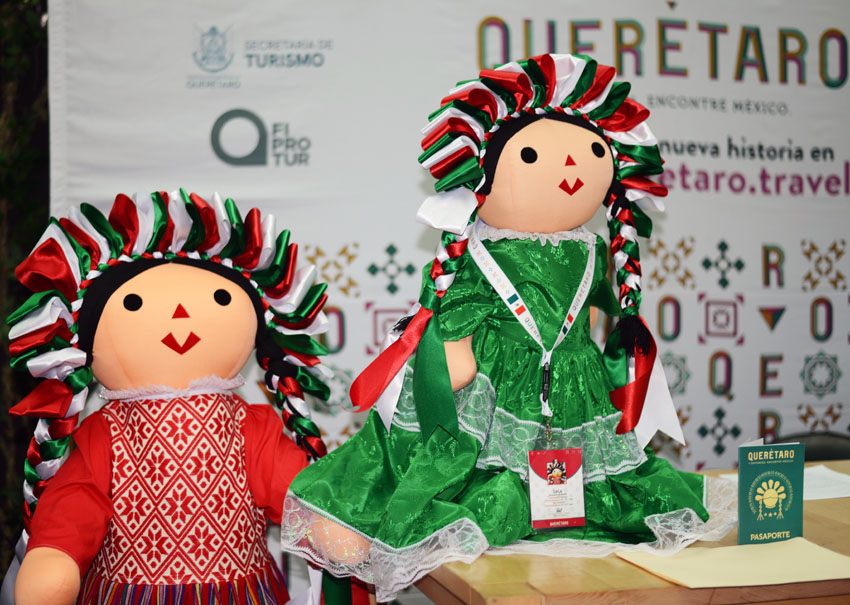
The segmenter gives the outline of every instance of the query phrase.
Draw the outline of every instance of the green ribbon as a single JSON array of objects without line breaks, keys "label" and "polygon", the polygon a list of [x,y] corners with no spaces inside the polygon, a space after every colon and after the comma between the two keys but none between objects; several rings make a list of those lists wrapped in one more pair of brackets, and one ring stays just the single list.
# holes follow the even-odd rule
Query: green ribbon
[{"label": "green ribbon", "polygon": [[304,299],[296,310],[291,313],[285,314],[279,313],[272,307],[269,308],[275,316],[283,321],[290,323],[295,323],[304,319],[316,306],[328,287],[327,283],[319,283],[311,286]]},{"label": "green ribbon", "polygon": [[11,327],[29,314],[45,305],[50,298],[54,297],[58,297],[69,310],[71,306],[63,294],[57,290],[53,289],[33,294],[19,307],[8,316],[7,322]]},{"label": "green ribbon", "polygon": [[281,281],[289,265],[290,259],[287,253],[290,235],[290,230],[283,230],[277,235],[275,246],[275,254],[270,265],[265,270],[256,271],[251,274],[251,278],[261,287],[267,287],[275,285]]},{"label": "green ribbon", "polygon": [[319,428],[312,420],[299,416],[292,415],[290,419],[291,426],[293,431],[300,435],[305,436],[320,437],[321,435]]},{"label": "green ribbon", "polygon": [[59,439],[47,440],[42,443],[39,450],[43,460],[56,459],[62,457],[68,449],[70,442],[70,435]]},{"label": "green ribbon", "polygon": [[660,166],[656,166],[637,164],[631,164],[617,170],[616,176],[617,180],[622,180],[631,176],[640,176],[661,174],[664,169]]},{"label": "green ribbon", "polygon": [[484,173],[479,164],[478,158],[475,155],[465,160],[441,179],[436,182],[434,187],[437,192],[446,191],[461,186],[466,186],[472,190],[481,179]]},{"label": "green ribbon", "polygon": [[612,86],[607,97],[601,105],[588,113],[588,117],[592,120],[596,121],[608,117],[616,111],[627,97],[631,88],[631,84],[627,82],[615,82]]},{"label": "green ribbon", "polygon": [[187,212],[192,220],[192,225],[185,244],[182,249],[184,251],[195,251],[201,244],[204,240],[206,235],[204,225],[201,219],[199,210],[191,201],[188,193],[182,187],[179,192],[185,205]]},{"label": "green ribbon", "polygon": [[57,219],[51,218],[48,223],[55,224],[66,237],[67,241],[71,246],[77,259],[78,266],[80,271],[81,279],[85,279],[91,265],[91,258],[89,253],[78,243],[76,239],[69,234],[61,225]]},{"label": "green ribbon", "polygon": [[414,361],[413,392],[415,406],[423,443],[427,443],[437,427],[441,427],[455,439],[459,439],[459,427],[456,407],[448,370],[444,344],[439,320],[436,316],[439,310],[440,299],[436,294],[430,274],[430,264],[423,269],[423,287],[419,302],[423,308],[431,310],[433,314],[428,323],[418,344]]},{"label": "green ribbon", "polygon": [[580,99],[587,92],[594,81],[597,68],[597,62],[583,55],[576,55],[579,57],[586,60],[586,64],[573,90],[561,103],[561,107],[568,107]]},{"label": "green ribbon", "polygon": [[657,145],[628,145],[612,139],[612,144],[618,152],[631,158],[640,163],[656,167],[661,167],[663,163],[660,152]]},{"label": "green ribbon", "polygon": [[627,352],[620,345],[620,336],[619,327],[616,327],[608,337],[604,349],[603,362],[609,377],[615,389],[625,386],[628,382],[628,359]]},{"label": "green ribbon", "polygon": [[233,258],[239,256],[243,251],[245,247],[245,229],[243,221],[236,205],[232,198],[227,198],[225,202],[225,208],[231,227],[231,231],[229,241],[219,254],[220,258]]},{"label": "green ribbon", "polygon": [[427,116],[430,122],[441,113],[448,110],[448,108],[453,107],[467,114],[480,123],[485,131],[489,130],[493,124],[491,117],[487,112],[465,102],[456,99],[444,105]]},{"label": "green ribbon", "polygon": [[156,250],[167,229],[167,219],[168,221],[167,205],[159,192],[150,193],[154,209],[154,218],[153,231],[148,245],[145,251],[150,253]]},{"label": "green ribbon", "polygon": [[302,367],[295,367],[295,379],[304,391],[326,402],[330,395],[330,388],[319,378]]},{"label": "green ribbon", "polygon": [[338,578],[334,576],[329,572],[323,569],[322,576],[322,589],[323,603],[326,605],[352,605],[351,586],[351,581],[350,577]]},{"label": "green ribbon", "polygon": [[90,384],[94,380],[93,372],[90,366],[88,365],[76,369],[62,381],[69,386],[74,394],[77,394]]},{"label": "green ribbon", "polygon": [[309,355],[321,356],[329,354],[327,348],[316,340],[305,334],[284,334],[276,330],[272,329],[271,334],[272,338],[276,345],[282,348]]},{"label": "green ribbon", "polygon": [[123,248],[123,240],[120,234],[112,228],[107,218],[95,207],[87,203],[81,203],[80,210],[100,235],[104,237],[107,241],[111,252],[111,258],[116,258],[121,255]]}]

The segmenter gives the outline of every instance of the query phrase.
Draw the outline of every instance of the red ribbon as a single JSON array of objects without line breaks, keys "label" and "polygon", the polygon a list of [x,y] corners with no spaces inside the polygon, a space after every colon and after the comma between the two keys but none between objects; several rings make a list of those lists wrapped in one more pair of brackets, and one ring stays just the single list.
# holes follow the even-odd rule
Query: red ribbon
[{"label": "red ribbon", "polygon": [[40,245],[22,262],[15,268],[15,276],[25,287],[34,292],[40,292],[52,289],[58,289],[70,302],[77,299],[77,283],[71,268],[66,261],[61,245],[53,238],[46,240]]},{"label": "red ribbon", "polygon": [[129,255],[139,235],[139,222],[137,209],[133,200],[124,194],[118,194],[108,217],[109,222],[117,232],[121,235],[124,245],[122,251],[125,254]]},{"label": "red ribbon", "polygon": [[47,418],[63,418],[67,412],[73,397],[73,393],[68,385],[56,379],[46,379],[38,384],[25,398],[9,410],[10,414],[16,416],[35,416]]},{"label": "red ribbon", "polygon": [[[498,70],[484,69],[479,74],[479,78],[483,80],[486,78],[505,90],[513,96],[515,101],[517,110],[522,109],[534,95],[534,90],[528,76],[524,73],[513,72],[505,70]],[[493,117],[494,122],[498,116]]]},{"label": "red ribbon", "polygon": [[355,379],[350,388],[350,396],[356,412],[365,411],[372,407],[393,378],[416,349],[424,331],[433,314],[431,310],[421,307],[398,340],[391,345],[385,350]]},{"label": "red ribbon", "polygon": [[203,242],[198,246],[197,250],[207,250],[219,242],[220,238],[215,211],[202,197],[195,193],[190,193],[189,198],[198,210],[200,218],[205,230],[205,237]]},{"label": "red ribbon", "polygon": [[617,435],[632,431],[638,423],[643,409],[653,366],[656,358],[657,348],[654,339],[650,334],[650,345],[648,353],[635,352],[635,381],[610,392],[610,397],[614,406],[623,413],[616,430]]},{"label": "red ribbon", "polygon": [[261,255],[263,242],[262,233],[262,229],[259,210],[253,207],[246,216],[244,223],[245,228],[246,244],[243,253],[236,257],[232,261],[235,266],[250,270],[257,266]]},{"label": "red ribbon", "polygon": [[649,116],[649,110],[632,98],[626,98],[618,108],[611,116],[598,120],[597,124],[605,130],[613,132],[623,132],[628,131],[647,119]]},{"label": "red ribbon", "polygon": [[44,345],[52,341],[57,336],[69,342],[73,337],[64,320],[60,318],[51,325],[42,327],[27,333],[11,341],[9,347],[10,354],[13,356],[18,356],[23,354],[28,351]]}]

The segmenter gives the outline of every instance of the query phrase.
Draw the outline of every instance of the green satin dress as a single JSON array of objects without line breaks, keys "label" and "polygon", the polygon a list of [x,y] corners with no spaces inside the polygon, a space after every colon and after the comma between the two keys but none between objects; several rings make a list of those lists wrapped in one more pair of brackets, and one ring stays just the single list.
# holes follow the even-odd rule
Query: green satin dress
[{"label": "green satin dress", "polygon": [[[552,347],[585,269],[589,251],[597,256],[591,290],[567,338],[551,354],[552,443],[547,447],[540,397],[543,374],[540,349],[522,327],[470,257],[441,301],[439,318],[444,340],[458,340],[470,335],[479,371],[471,385],[455,393],[461,432],[459,440],[433,438],[422,444],[412,393],[412,362],[407,368],[402,393],[389,434],[374,409],[362,430],[338,449],[300,473],[291,485],[290,505],[334,520],[371,540],[373,559],[385,558],[384,565],[409,566],[441,549],[458,551],[448,554],[447,561],[520,540],[545,541],[562,538],[623,543],[654,542],[658,534],[647,525],[646,518],[688,508],[706,521],[702,476],[677,471],[667,462],[640,448],[633,433],[615,434],[620,415],[609,400],[611,385],[604,368],[601,352],[590,336],[589,306],[617,315],[618,305],[607,276],[607,255],[603,239],[585,232],[574,239],[569,233],[556,245],[531,238],[484,240],[485,246],[516,287],[536,321],[546,347]],[[530,449],[582,447],[586,518],[586,526],[538,532],[531,528],[527,482],[527,462]],[[376,583],[380,580],[373,570],[333,568],[335,574],[350,573]],[[290,548],[298,538],[296,528],[289,537]]]}]

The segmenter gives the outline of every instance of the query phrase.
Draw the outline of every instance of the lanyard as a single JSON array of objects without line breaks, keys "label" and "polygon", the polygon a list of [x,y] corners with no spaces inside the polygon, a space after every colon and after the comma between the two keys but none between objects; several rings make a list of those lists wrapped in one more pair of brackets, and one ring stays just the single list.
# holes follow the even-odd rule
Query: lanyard
[{"label": "lanyard", "polygon": [[548,401],[550,386],[550,361],[552,353],[568,334],[590,291],[595,264],[595,236],[583,229],[575,232],[579,239],[587,245],[588,255],[585,270],[578,288],[553,346],[548,351],[544,346],[539,329],[531,313],[513,284],[480,240],[477,233],[480,220],[471,231],[468,249],[477,265],[517,320],[541,349],[542,353],[541,365],[544,369],[541,396],[542,412],[547,418],[553,416]]}]

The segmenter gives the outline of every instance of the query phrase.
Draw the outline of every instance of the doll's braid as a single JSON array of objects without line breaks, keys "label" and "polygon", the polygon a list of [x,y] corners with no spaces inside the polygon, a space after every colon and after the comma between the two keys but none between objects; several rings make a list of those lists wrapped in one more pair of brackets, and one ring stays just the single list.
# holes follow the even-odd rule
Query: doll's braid
[{"label": "doll's braid", "polygon": [[619,324],[620,344],[631,355],[634,351],[647,352],[651,336],[639,316],[641,301],[641,270],[638,237],[639,231],[636,221],[636,215],[645,220],[640,230],[641,235],[650,235],[644,231],[647,219],[635,204],[626,199],[621,183],[615,183],[605,205],[609,232],[610,248],[614,264],[621,316]]}]

